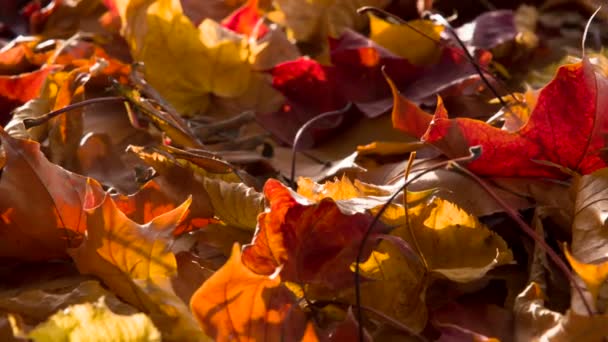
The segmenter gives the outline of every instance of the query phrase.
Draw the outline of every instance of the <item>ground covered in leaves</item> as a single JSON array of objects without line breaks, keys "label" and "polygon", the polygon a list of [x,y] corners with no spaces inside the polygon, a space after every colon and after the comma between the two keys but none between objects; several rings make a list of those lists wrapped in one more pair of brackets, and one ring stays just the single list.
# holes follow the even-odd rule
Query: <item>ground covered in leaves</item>
[{"label": "ground covered in leaves", "polygon": [[393,341],[604,341],[608,335],[608,213],[608,62],[604,50],[608,12],[590,0],[566,1],[238,0],[2,0],[0,11],[0,341]]}]

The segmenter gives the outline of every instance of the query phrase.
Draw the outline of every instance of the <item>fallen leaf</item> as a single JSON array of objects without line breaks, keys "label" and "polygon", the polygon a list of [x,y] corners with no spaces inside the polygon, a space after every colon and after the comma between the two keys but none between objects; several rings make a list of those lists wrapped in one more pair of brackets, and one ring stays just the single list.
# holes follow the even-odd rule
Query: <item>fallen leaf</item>
[{"label": "fallen leaf", "polygon": [[516,340],[536,340],[559,341],[568,341],[583,338],[590,341],[601,341],[608,333],[606,323],[608,316],[602,314],[598,314],[591,316],[585,316],[577,314],[569,309],[564,315],[546,308],[544,305],[544,294],[539,285],[533,282],[518,296],[514,308],[516,320],[515,336]]},{"label": "fallen leaf", "polygon": [[264,211],[264,203],[263,195],[257,192],[253,189],[241,183],[230,183],[218,180],[208,178],[204,180],[205,189],[208,193],[215,216],[221,219],[224,223],[237,228],[252,230],[256,228],[258,214]]},{"label": "fallen leaf", "polygon": [[[373,218],[370,214],[353,211],[352,204],[342,203],[326,198],[317,203],[313,203],[293,192],[276,180],[270,178],[264,186],[264,194],[269,203],[269,210],[259,215],[256,233],[253,243],[243,248],[243,263],[257,274],[270,275],[279,267],[282,279],[301,284],[306,283],[321,284],[330,288],[338,289],[352,283],[353,277],[349,267],[355,259],[364,235]],[[372,236],[376,234],[380,227],[376,226]],[[333,239],[326,239],[327,235],[333,235]]]},{"label": "fallen leaf", "polygon": [[[249,54],[243,37],[230,31],[211,19],[206,19],[196,28],[184,14],[179,0],[158,0],[151,2],[116,0],[116,5],[122,21],[122,33],[129,45],[134,59],[145,63],[145,79],[164,96],[180,113],[187,114],[204,113],[207,109],[211,94],[223,97],[236,97],[243,94],[248,88],[252,78],[252,72],[247,60]],[[165,51],[179,52],[179,58]]]},{"label": "fallen leaf", "polygon": [[[573,211],[571,253],[566,248],[565,252],[573,269],[582,279],[591,295],[591,304],[601,312],[605,312],[608,299],[600,290],[608,276],[605,259],[605,254],[607,249],[605,225],[606,224],[605,209],[608,202],[608,193],[604,190],[608,183],[608,169],[601,169],[591,174],[576,178],[572,185],[571,189],[575,196]],[[578,308],[581,300],[576,294],[573,298],[572,308]]]},{"label": "fallen leaf", "polygon": [[[306,323],[305,318],[296,303],[293,294],[281,283],[282,279],[277,275],[272,276],[256,274],[249,269],[243,264],[238,244],[235,244],[229,261],[201,286],[192,297],[190,304],[193,313],[205,332],[214,339],[220,341],[236,340],[241,341],[266,340],[268,341],[284,339],[291,340],[299,340],[304,333]],[[248,308],[248,310],[239,310],[243,308]]]},{"label": "fallen leaf", "polygon": [[[0,180],[0,191],[4,194],[0,199],[0,250],[0,255],[25,260],[44,260],[67,257],[66,251],[67,247],[76,247],[87,227],[83,208],[87,200],[96,201],[95,196],[85,197],[87,182],[89,182],[91,190],[99,198],[103,194],[101,187],[96,182],[70,172],[48,161],[40,150],[40,145],[33,141],[12,138],[0,127],[0,140],[6,155],[6,161]],[[31,196],[36,196],[37,205],[31,206]]]},{"label": "fallen leaf", "polygon": [[[314,60],[304,57],[295,60],[282,63],[277,65],[271,70],[273,87],[283,94],[286,100],[278,112],[270,113],[262,113],[257,116],[264,127],[269,130],[284,143],[293,145],[297,131],[308,121],[326,112],[340,110],[346,106],[347,102],[337,89],[333,68],[324,66]],[[344,123],[345,117],[354,113],[347,112],[343,114],[321,119],[303,133],[298,146],[302,148],[309,147],[326,137],[330,132]],[[316,101],[309,101],[312,97]]]},{"label": "fallen leaf", "polygon": [[469,282],[481,278],[491,268],[511,262],[513,258],[512,253],[502,238],[482,224],[475,217],[470,215],[452,203],[439,199],[435,199],[416,214],[412,215],[410,223],[412,237],[408,236],[406,227],[397,228],[392,234],[399,235],[413,246],[417,246],[429,270],[440,274],[455,282]]},{"label": "fallen leaf", "polygon": [[89,277],[76,275],[43,281],[34,282],[22,287],[6,290],[0,292],[0,309],[5,312],[9,312],[20,315],[26,323],[35,325],[44,321],[57,311],[65,309],[72,305],[96,301],[103,297],[106,304],[113,312],[123,314],[132,314],[137,311],[131,306],[121,301],[111,292],[106,289],[96,280]]},{"label": "fallen leaf", "polygon": [[[439,98],[434,116],[419,111],[414,104],[404,99],[394,99],[401,102],[400,111],[393,111],[394,122],[420,122],[429,118],[433,119],[422,136],[419,126],[400,126],[403,131],[439,148],[449,158],[461,157],[469,154],[468,148],[476,145],[482,146],[482,156],[466,165],[469,169],[481,175],[492,176],[542,177],[563,178],[564,174],[558,169],[539,162],[547,162],[585,174],[592,172],[606,165],[600,153],[603,146],[603,122],[608,117],[607,108],[600,95],[608,84],[603,76],[597,74],[589,61],[586,59],[581,62],[560,67],[553,81],[540,91],[536,105],[527,123],[518,131],[510,132],[491,126],[481,121],[464,118],[449,119],[445,108]],[[555,98],[569,98],[566,104],[561,103]],[[570,131],[573,125],[578,129],[574,132]],[[562,140],[561,136],[569,136]]]},{"label": "fallen leaf", "polygon": [[428,316],[428,310],[425,302],[426,292],[429,285],[429,280],[425,273],[423,265],[417,260],[412,260],[402,253],[399,247],[387,241],[382,241],[374,250],[366,261],[360,264],[360,271],[362,276],[369,280],[361,284],[361,304],[379,311],[407,326],[411,331],[418,333],[422,331],[427,322]]},{"label": "fallen leaf", "polygon": [[[393,24],[370,13],[370,39],[376,43],[386,48],[395,54],[405,59],[415,65],[428,65],[436,63],[439,59],[441,51],[441,46],[437,43],[440,39],[440,36],[443,31],[443,27],[428,20],[418,20],[410,21],[407,25],[403,24]],[[412,46],[416,46],[416,49],[411,49]]]},{"label": "fallen leaf", "polygon": [[[479,77],[476,70],[470,63],[461,50],[453,47],[446,47],[439,51],[439,58],[437,62],[426,66],[417,66],[408,60],[393,53],[365,36],[350,30],[345,30],[342,35],[334,39],[330,39],[330,56],[339,89],[345,98],[356,104],[359,110],[369,117],[375,117],[386,112],[391,109],[391,90],[385,79],[385,74],[394,81],[395,86],[409,98],[418,102],[423,100],[440,92],[447,92],[451,89],[456,89],[455,94],[462,94],[463,90],[458,88],[463,82],[473,80]],[[479,65],[484,66],[488,64],[491,58],[488,53],[475,56]]]},{"label": "fallen leaf", "polygon": [[68,251],[81,273],[94,275],[100,278],[106,286],[123,299],[148,314],[167,340],[191,341],[205,339],[189,312],[187,307],[175,293],[171,285],[171,279],[177,275],[177,267],[175,255],[169,250],[173,232],[183,218],[190,204],[191,198],[175,209],[155,218],[146,225],[140,225],[128,219],[116,206],[110,196],[106,196],[102,203],[95,207],[87,207],[87,235],[80,246]]},{"label": "fallen leaf", "polygon": [[127,316],[114,314],[106,305],[102,297],[97,302],[80,304],[71,306],[66,309],[55,314],[28,334],[29,337],[37,341],[80,340],[98,341],[117,340],[134,342],[143,340],[150,341],[161,341],[161,334],[145,314],[139,313]]},{"label": "fallen leaf", "polygon": [[0,76],[0,124],[6,124],[9,120],[10,116],[10,112],[18,106],[23,104],[32,99],[38,97],[42,89],[43,84],[47,77],[52,71],[58,68],[55,66],[47,66],[38,70],[13,76]]}]

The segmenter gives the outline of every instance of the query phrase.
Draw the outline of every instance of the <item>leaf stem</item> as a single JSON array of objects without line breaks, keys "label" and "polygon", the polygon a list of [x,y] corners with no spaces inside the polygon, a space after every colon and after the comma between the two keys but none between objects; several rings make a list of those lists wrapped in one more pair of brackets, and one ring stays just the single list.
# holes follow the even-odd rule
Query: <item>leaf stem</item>
[{"label": "leaf stem", "polygon": [[39,117],[34,119],[30,118],[22,120],[26,129],[28,129],[45,123],[51,119],[59,115],[75,109],[93,104],[101,103],[114,102],[125,102],[125,99],[122,97],[110,96],[112,97],[102,97],[90,99],[71,104],[67,106],[54,111],[52,111]]},{"label": "leaf stem", "polygon": [[295,190],[296,188],[295,178],[296,160],[297,147],[305,131],[309,129],[314,124],[318,121],[332,116],[344,114],[350,110],[352,103],[349,102],[344,108],[338,110],[326,112],[319,115],[309,120],[302,125],[298,130],[294,138],[292,146],[292,151],[291,170],[289,182],[290,187]]}]

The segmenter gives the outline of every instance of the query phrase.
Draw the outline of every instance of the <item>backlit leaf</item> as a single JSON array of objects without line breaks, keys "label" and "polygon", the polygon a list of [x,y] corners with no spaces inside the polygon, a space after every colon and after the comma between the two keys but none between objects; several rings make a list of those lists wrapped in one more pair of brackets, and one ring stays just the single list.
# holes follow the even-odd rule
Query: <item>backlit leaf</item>
[{"label": "backlit leaf", "polygon": [[276,274],[272,276],[256,274],[246,267],[242,262],[239,246],[235,244],[232,250],[232,254],[228,262],[201,286],[192,297],[190,304],[193,313],[205,332],[211,337],[219,341],[271,341],[283,339],[292,340],[298,340],[303,336],[306,322],[303,314],[298,307],[291,292],[281,284],[281,277]]},{"label": "backlit leaf", "polygon": [[[66,248],[78,246],[87,226],[84,210],[87,178],[72,173],[48,161],[40,150],[40,145],[33,141],[12,138],[0,127],[0,140],[6,155],[6,162],[0,177],[0,216],[0,256],[28,260],[41,260],[67,257]],[[95,201],[103,192],[98,183],[91,181],[90,188],[97,196],[90,196],[89,200]],[[32,196],[36,197],[36,205],[32,205]]]},{"label": "backlit leaf", "polygon": [[[280,275],[284,281],[321,284],[331,288],[340,288],[352,283],[353,277],[349,267],[355,259],[364,234],[373,217],[369,214],[355,212],[345,204],[326,198],[317,203],[313,203],[292,192],[278,181],[270,178],[264,188],[264,194],[269,204],[269,210],[259,215],[256,234],[253,243],[244,247],[243,256],[243,263],[257,273],[267,275],[274,273],[277,268],[281,267]],[[376,233],[379,228],[379,224],[375,228]],[[326,236],[333,236],[329,240]]]},{"label": "backlit leaf", "polygon": [[177,277],[177,267],[175,255],[169,250],[173,232],[184,216],[191,201],[190,198],[179,207],[155,218],[146,225],[140,225],[128,219],[116,206],[110,197],[106,196],[102,204],[96,207],[87,208],[86,220],[88,227],[87,234],[82,244],[77,248],[68,251],[81,273],[94,275],[98,277],[115,293],[130,304],[147,313],[158,328],[162,331],[165,340],[193,341],[205,338],[190,315],[187,307],[175,293],[171,285],[171,278]]},{"label": "backlit leaf", "polygon": [[[595,72],[592,64],[586,59],[581,62],[560,67],[553,81],[540,91],[536,104],[527,123],[517,131],[509,132],[489,125],[484,122],[465,118],[449,119],[441,99],[438,100],[436,113],[432,116],[415,109],[414,104],[404,99],[394,99],[401,104],[393,113],[393,121],[406,123],[423,121],[433,119],[422,136],[420,126],[400,125],[400,129],[428,143],[436,146],[447,156],[451,158],[469,155],[468,148],[479,144],[482,148],[482,155],[466,166],[478,174],[493,176],[544,177],[562,178],[563,174],[558,168],[550,167],[534,161],[549,162],[585,174],[592,172],[607,165],[599,152],[604,146],[604,131],[605,121],[608,117],[608,107],[600,94],[607,90],[608,84],[605,77]],[[562,103],[555,99],[569,99]],[[574,132],[570,127],[578,127]]]}]

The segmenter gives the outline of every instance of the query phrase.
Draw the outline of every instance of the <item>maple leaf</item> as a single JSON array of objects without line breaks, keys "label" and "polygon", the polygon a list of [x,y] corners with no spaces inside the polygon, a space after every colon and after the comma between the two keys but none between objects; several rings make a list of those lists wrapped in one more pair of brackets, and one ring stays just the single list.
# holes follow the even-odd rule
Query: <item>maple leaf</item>
[{"label": "maple leaf", "polygon": [[[293,192],[276,180],[270,178],[264,186],[264,194],[269,204],[269,210],[259,215],[256,235],[252,243],[243,248],[243,263],[257,273],[267,275],[274,273],[277,268],[281,267],[280,275],[284,281],[321,284],[333,289],[340,288],[352,283],[353,277],[349,267],[355,259],[366,230],[373,219],[372,215],[354,211],[352,204],[337,202],[327,197],[318,203],[313,203]],[[333,236],[329,240],[326,236]]]},{"label": "maple leaf", "polygon": [[223,27],[218,23],[207,18],[196,28],[184,14],[179,0],[158,0],[150,2],[116,0],[115,4],[122,21],[122,32],[130,47],[133,58],[146,64],[145,72],[146,80],[162,94],[181,113],[187,114],[204,113],[207,109],[211,95],[234,98],[244,94],[254,84],[261,84],[261,80],[254,77],[248,61],[249,55],[246,38]]},{"label": "maple leaf", "polygon": [[[395,105],[392,115],[395,126],[403,131],[439,148],[446,156],[453,158],[468,155],[468,148],[474,146],[482,146],[482,156],[467,165],[469,169],[481,175],[494,176],[540,177],[563,178],[564,174],[557,168],[548,166],[536,161],[547,162],[585,174],[590,173],[607,165],[599,152],[604,146],[604,131],[608,114],[608,110],[602,94],[608,90],[606,78],[596,73],[593,65],[585,58],[581,62],[560,67],[554,79],[540,91],[536,104],[526,124],[517,131],[511,132],[494,127],[484,122],[465,118],[449,119],[440,97],[434,115],[427,114],[420,110],[411,102],[395,93]],[[559,101],[555,99],[569,99],[566,101]],[[427,130],[423,128],[428,121]]]},{"label": "maple leaf", "polygon": [[187,307],[175,293],[171,284],[171,278],[176,277],[178,272],[175,255],[169,250],[173,232],[183,218],[190,204],[191,198],[175,209],[155,218],[145,225],[140,225],[128,219],[116,206],[110,196],[106,196],[101,204],[95,207],[86,207],[87,233],[81,245],[68,251],[81,273],[94,275],[100,278],[110,289],[124,300],[147,313],[155,324],[162,331],[164,339],[185,341],[205,339],[205,338],[192,318]]},{"label": "maple leaf", "polygon": [[234,244],[232,251],[232,255],[225,265],[220,269],[199,288],[192,297],[190,304],[193,313],[205,332],[211,337],[219,341],[235,340],[240,341],[271,341],[283,339],[292,340],[299,340],[304,334],[306,319],[302,312],[299,308],[292,293],[281,283],[282,279],[277,275],[271,276],[256,274],[243,264],[238,244]]},{"label": "maple leaf", "polygon": [[[6,157],[0,180],[0,191],[3,195],[0,199],[0,248],[1,256],[27,260],[41,260],[67,257],[66,248],[77,246],[87,226],[83,208],[87,200],[95,202],[103,193],[100,185],[96,182],[70,172],[48,161],[40,150],[40,145],[33,141],[12,138],[0,127],[0,138]],[[92,195],[85,199],[87,182],[89,181]],[[31,196],[36,196],[36,206],[31,205]]]}]

